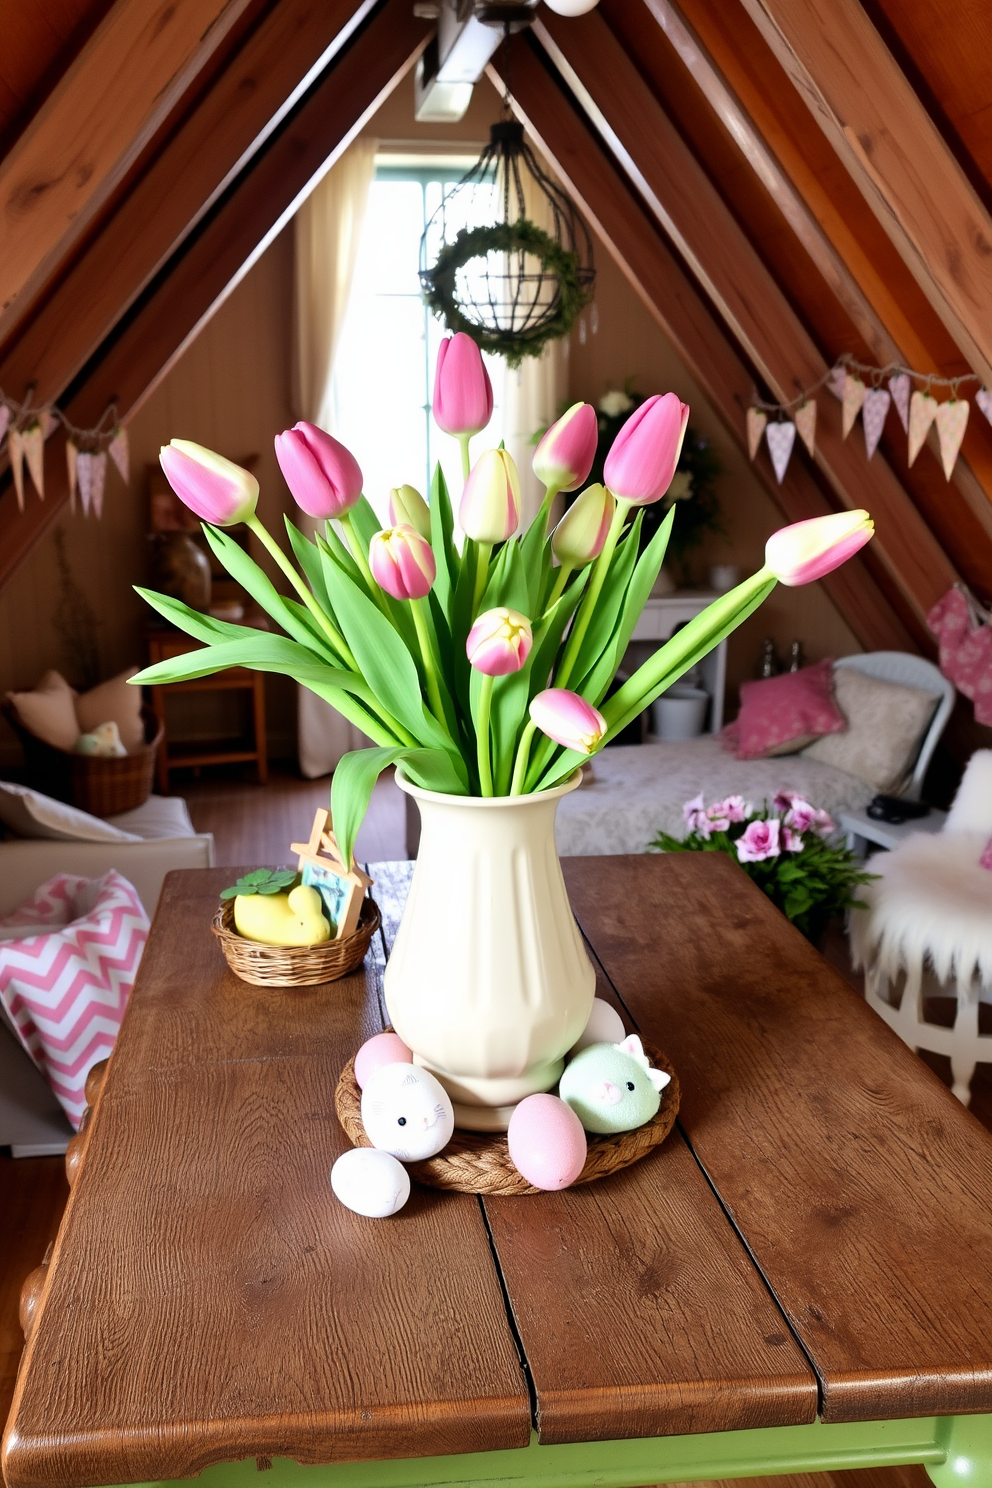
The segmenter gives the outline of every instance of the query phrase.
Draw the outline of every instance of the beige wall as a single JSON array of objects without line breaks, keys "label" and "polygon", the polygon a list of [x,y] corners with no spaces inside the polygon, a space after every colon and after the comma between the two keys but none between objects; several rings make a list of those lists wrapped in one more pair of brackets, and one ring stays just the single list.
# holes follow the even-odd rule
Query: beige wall
[{"label": "beige wall", "polygon": [[[280,513],[292,505],[273,456],[272,436],[292,422],[291,387],[292,233],[288,230],[278,238],[177,363],[131,422],[132,478],[127,492],[111,470],[103,520],[65,514],[59,523],[75,579],[96,615],[101,670],[105,676],[143,660],[142,627],[147,611],[130,587],[147,578],[145,467],[156,459],[159,446],[175,435],[200,441],[235,459],[257,453],[262,492],[261,513],[273,532],[281,529]],[[573,334],[569,366],[570,396],[595,402],[607,388],[621,386],[628,376],[643,393],[673,389],[691,405],[693,422],[714,441],[725,467],[719,491],[731,543],[711,539],[696,560],[700,579],[712,561],[734,561],[746,571],[760,563],[764,539],[782,521],[777,509],[671,347],[604,250],[599,249],[597,282],[598,332],[582,345]],[[36,548],[0,594],[0,691],[32,685],[47,667],[72,670],[56,621],[60,592],[55,542],[51,533]],[[763,635],[771,634],[782,651],[799,636],[810,659],[859,650],[855,638],[818,585],[795,591],[780,590],[730,641],[731,707],[737,682],[753,673]],[[416,125],[413,120],[412,77],[407,78],[368,128],[381,139],[445,140],[453,145],[482,140],[498,111],[498,97],[488,83],[477,88],[470,113],[457,126]],[[291,684],[269,678],[270,739],[276,753],[293,751],[294,711]],[[17,757],[12,738],[0,725],[0,762]]]},{"label": "beige wall", "polygon": [[[741,567],[742,577],[762,564],[765,539],[786,521],[718,415],[610,256],[597,244],[597,334],[588,333],[584,345],[573,332],[569,356],[570,398],[596,402],[608,388],[621,388],[628,377],[644,395],[673,390],[691,407],[690,422],[712,441],[724,466],[718,489],[729,541],[712,535],[689,557],[695,583],[705,583],[709,564],[729,561]],[[754,674],[764,636],[771,635],[780,654],[788,655],[791,640],[801,639],[808,660],[850,654],[863,649],[819,583],[799,589],[777,588],[769,599],[728,641],[728,712],[734,713],[738,683]]]}]

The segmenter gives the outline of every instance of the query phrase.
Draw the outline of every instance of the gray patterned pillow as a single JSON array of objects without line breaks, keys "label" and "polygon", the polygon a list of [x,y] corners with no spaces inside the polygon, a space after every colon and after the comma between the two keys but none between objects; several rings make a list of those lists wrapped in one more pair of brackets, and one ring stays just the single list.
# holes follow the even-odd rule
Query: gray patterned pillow
[{"label": "gray patterned pillow", "polygon": [[875,678],[851,667],[837,667],[834,673],[835,701],[848,723],[846,731],[817,739],[802,752],[805,756],[839,768],[860,778],[880,792],[897,793],[907,782],[917,757],[922,740],[940,700],[939,696],[919,689]]}]

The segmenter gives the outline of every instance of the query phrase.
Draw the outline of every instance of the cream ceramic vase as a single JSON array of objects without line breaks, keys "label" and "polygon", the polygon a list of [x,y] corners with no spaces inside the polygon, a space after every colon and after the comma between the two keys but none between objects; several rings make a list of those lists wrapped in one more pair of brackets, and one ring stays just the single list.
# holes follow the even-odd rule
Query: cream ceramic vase
[{"label": "cream ceramic vase", "polygon": [[385,1001],[390,1020],[419,1063],[439,1077],[454,1101],[456,1126],[478,1130],[505,1130],[514,1106],[526,1096],[554,1088],[562,1072],[564,1055],[585,1029],[594,999],[595,975],[570,907],[555,844],[554,823],[558,800],[581,783],[581,771],[554,790],[517,797],[462,797],[431,792],[412,785],[399,769],[396,782],[418,802],[423,827],[407,906],[384,974]]}]

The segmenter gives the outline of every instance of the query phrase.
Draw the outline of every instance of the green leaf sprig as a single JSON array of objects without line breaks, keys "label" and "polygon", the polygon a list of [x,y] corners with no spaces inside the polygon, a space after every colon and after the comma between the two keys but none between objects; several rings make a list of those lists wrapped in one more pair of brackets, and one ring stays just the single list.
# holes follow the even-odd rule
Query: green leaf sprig
[{"label": "green leaf sprig", "polygon": [[222,900],[254,895],[273,895],[290,889],[298,883],[300,876],[296,870],[288,869],[272,869],[261,868],[252,871],[244,875],[233,885],[222,890],[220,896]]}]

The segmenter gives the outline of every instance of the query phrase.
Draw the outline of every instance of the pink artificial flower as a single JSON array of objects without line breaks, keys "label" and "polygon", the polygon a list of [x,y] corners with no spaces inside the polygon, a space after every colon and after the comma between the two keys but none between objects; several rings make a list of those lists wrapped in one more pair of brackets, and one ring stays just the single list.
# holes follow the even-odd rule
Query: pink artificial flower
[{"label": "pink artificial flower", "polygon": [[561,688],[549,688],[536,695],[529,705],[530,717],[541,731],[556,742],[579,753],[590,755],[598,748],[607,731],[608,726],[602,714],[593,706],[574,692]]},{"label": "pink artificial flower", "polygon": [[775,818],[768,820],[756,820],[751,822],[735,844],[739,862],[759,862],[778,856],[781,850],[780,843],[780,822]]},{"label": "pink artificial flower", "polygon": [[494,677],[521,671],[532,648],[533,636],[530,621],[522,614],[506,607],[497,607],[478,616],[469,633],[466,642],[466,651],[470,664],[483,674]]},{"label": "pink artificial flower", "polygon": [[702,792],[694,798],[684,803],[683,808],[683,817],[686,824],[692,825],[693,821],[697,814],[705,814],[705,805]]},{"label": "pink artificial flower", "polygon": [[188,508],[203,520],[218,526],[229,526],[249,519],[255,512],[259,491],[258,482],[254,476],[231,461],[192,441],[174,439],[160,450],[160,463],[172,488]]},{"label": "pink artificial flower", "polygon": [[308,514],[317,519],[337,518],[348,512],[358,501],[362,493],[363,477],[357,461],[344,445],[313,424],[302,421],[275,437],[275,453],[283,475],[297,504]]},{"label": "pink artificial flower", "polygon": [[617,497],[636,505],[650,505],[665,496],[675,473],[689,415],[689,408],[673,393],[653,396],[637,407],[618,433],[605,462],[604,475],[605,484]]},{"label": "pink artificial flower", "polygon": [[506,449],[486,450],[472,469],[465,483],[459,508],[459,521],[466,536],[482,543],[492,545],[506,540],[515,533],[519,525],[521,504],[519,480],[515,463]]},{"label": "pink artificial flower", "polygon": [[707,815],[712,819],[717,817],[726,819],[728,824],[745,822],[749,811],[742,795],[733,795],[711,805],[708,809]]},{"label": "pink artificial flower", "polygon": [[779,790],[776,794],[773,803],[774,809],[780,811],[787,811],[795,802],[803,799],[798,792],[786,790]]},{"label": "pink artificial flower", "polygon": [[724,832],[728,830],[731,824],[729,818],[720,816],[714,816],[712,807],[707,813],[707,819],[710,832]]},{"label": "pink artificial flower", "polygon": [[800,521],[779,530],[770,537],[765,547],[765,565],[780,582],[788,586],[798,586],[817,580],[836,569],[869,541],[874,532],[873,522],[866,510],[858,509]]},{"label": "pink artificial flower", "polygon": [[540,441],[533,457],[533,470],[543,485],[565,492],[576,490],[587,478],[596,454],[598,439],[598,422],[595,409],[587,403],[580,402],[573,405],[549,428]]},{"label": "pink artificial flower", "polygon": [[790,827],[784,826],[782,833],[782,842],[785,851],[792,853],[799,853],[803,851],[804,845],[801,834],[796,833]]},{"label": "pink artificial flower", "polygon": [[479,348],[469,335],[459,332],[439,344],[433,394],[433,413],[436,424],[445,432],[456,436],[477,434],[489,423],[493,409],[493,391]]},{"label": "pink artificial flower", "polygon": [[817,815],[816,809],[807,801],[796,793],[791,793],[791,799],[784,820],[784,824],[791,827],[796,831],[800,833],[810,830]]},{"label": "pink artificial flower", "polygon": [[422,599],[428,594],[436,576],[436,563],[431,545],[409,524],[399,524],[374,534],[370,542],[368,559],[371,571],[380,588],[397,600]]}]

